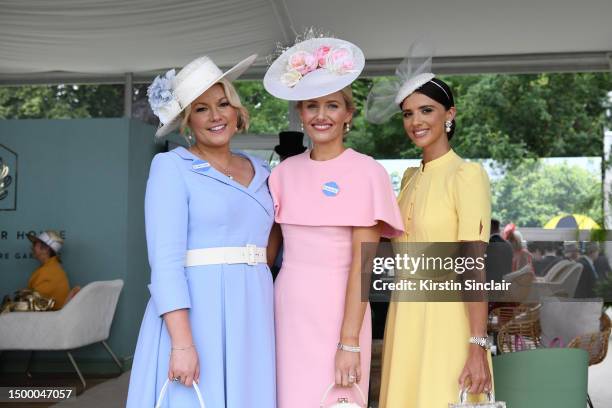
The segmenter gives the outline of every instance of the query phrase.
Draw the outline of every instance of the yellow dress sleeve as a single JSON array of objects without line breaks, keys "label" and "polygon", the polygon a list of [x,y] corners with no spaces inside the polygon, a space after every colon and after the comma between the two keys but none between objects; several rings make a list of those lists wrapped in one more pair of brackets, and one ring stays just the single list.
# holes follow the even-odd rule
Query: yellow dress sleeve
[{"label": "yellow dress sleeve", "polygon": [[487,174],[482,165],[475,163],[465,162],[458,169],[454,185],[455,191],[455,195],[456,209],[458,221],[458,241],[479,241],[488,242],[490,233],[491,203],[491,196],[489,179]]},{"label": "yellow dress sleeve", "polygon": [[400,188],[402,191],[406,185],[419,168],[417,167],[411,167],[406,169],[402,178]]}]

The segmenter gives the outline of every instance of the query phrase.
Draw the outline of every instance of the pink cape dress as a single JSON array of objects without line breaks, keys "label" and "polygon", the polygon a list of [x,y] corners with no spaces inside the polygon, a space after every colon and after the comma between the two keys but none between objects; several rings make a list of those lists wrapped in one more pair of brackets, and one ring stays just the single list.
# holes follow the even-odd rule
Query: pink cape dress
[{"label": "pink cape dress", "polygon": [[[352,226],[372,226],[382,220],[383,236],[394,237],[403,233],[403,224],[387,172],[374,159],[347,148],[342,154],[333,159],[325,161],[312,160],[308,151],[285,160],[274,169],[269,179],[269,186],[274,201],[276,222],[281,225],[284,243],[283,263],[275,284],[275,322],[277,349],[277,408],[318,408],[326,388],[334,382],[336,346],[339,340],[344,311],[345,294],[352,257]],[[364,317],[360,336],[362,377],[359,385],[367,399],[371,352],[371,316],[369,304]],[[325,406],[334,402],[340,397],[347,397],[352,401],[363,404],[356,390],[335,388],[327,400]]]}]

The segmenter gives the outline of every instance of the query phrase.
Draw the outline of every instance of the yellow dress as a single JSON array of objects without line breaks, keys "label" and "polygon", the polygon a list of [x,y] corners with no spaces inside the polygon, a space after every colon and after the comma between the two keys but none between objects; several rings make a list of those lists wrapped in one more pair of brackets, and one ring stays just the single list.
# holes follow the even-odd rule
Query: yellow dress
[{"label": "yellow dress", "polygon": [[28,287],[33,290],[39,292],[42,296],[55,299],[55,304],[52,310],[58,310],[62,308],[70,290],[68,279],[66,274],[61,265],[58,258],[55,256],[50,258],[42,265],[32,273],[28,283]]},{"label": "yellow dress", "polygon": [[[470,331],[466,305],[461,302],[391,302],[388,313],[384,339],[380,408],[447,408],[449,402],[456,402],[459,394],[458,379],[468,356]],[[406,228],[405,234],[394,241],[398,242],[433,242],[488,241],[490,225],[490,188],[487,174],[480,164],[465,162],[451,149],[446,154],[419,167],[407,169],[402,180],[402,188],[398,200]]]}]

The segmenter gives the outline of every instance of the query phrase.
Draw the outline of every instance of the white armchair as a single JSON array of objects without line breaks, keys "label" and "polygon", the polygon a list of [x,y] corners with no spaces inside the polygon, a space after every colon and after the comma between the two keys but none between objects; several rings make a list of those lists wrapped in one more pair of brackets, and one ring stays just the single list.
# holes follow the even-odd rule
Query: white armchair
[{"label": "white armchair", "polygon": [[104,346],[121,370],[122,366],[118,359],[106,342],[109,336],[110,330],[119,296],[123,286],[122,280],[92,282],[84,287],[61,309],[57,311],[39,312],[13,312],[0,315],[0,351],[9,350],[61,350],[66,352],[84,387],[86,387],[86,382],[70,351],[81,347],[100,342]]},{"label": "white armchair", "polygon": [[538,303],[542,298],[552,296],[573,298],[582,273],[583,267],[580,263],[574,262],[568,262],[555,269],[550,271],[545,277],[544,280],[535,281],[533,285],[534,293],[538,296]]}]

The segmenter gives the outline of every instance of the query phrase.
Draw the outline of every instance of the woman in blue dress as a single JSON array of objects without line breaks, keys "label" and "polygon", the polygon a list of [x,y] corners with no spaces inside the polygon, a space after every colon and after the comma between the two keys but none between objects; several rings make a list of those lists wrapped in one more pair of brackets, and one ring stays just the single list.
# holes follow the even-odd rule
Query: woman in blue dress
[{"label": "woman in blue dress", "polygon": [[143,318],[133,363],[127,402],[128,407],[154,407],[166,381],[170,381],[161,407],[198,407],[199,403],[191,384],[197,383],[208,408],[275,407],[275,363],[272,278],[267,264],[266,251],[273,219],[273,205],[266,182],[269,174],[267,164],[247,154],[231,151],[229,145],[232,135],[248,127],[248,114],[230,82],[246,70],[254,60],[253,55],[224,74],[208,57],[198,58],[186,66],[175,76],[173,71],[157,78],[149,89],[149,100],[162,125],[155,136],[163,136],[180,126],[195,141],[189,149],[181,147],[155,156],[151,165],[145,200],[146,235],[151,269],[150,299]]}]

